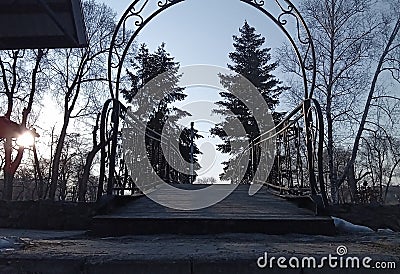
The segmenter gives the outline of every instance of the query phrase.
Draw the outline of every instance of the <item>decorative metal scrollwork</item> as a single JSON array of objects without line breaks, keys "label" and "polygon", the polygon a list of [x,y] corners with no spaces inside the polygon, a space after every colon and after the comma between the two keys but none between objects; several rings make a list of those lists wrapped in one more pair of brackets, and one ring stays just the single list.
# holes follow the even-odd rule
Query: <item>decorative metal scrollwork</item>
[{"label": "decorative metal scrollwork", "polygon": [[[315,55],[314,48],[310,33],[302,17],[290,0],[272,0],[269,2],[262,0],[239,0],[258,9],[268,17],[281,29],[288,39],[294,49],[300,64],[304,80],[305,98],[311,98],[315,87],[315,79],[316,75],[315,68]],[[114,34],[109,53],[109,85],[112,98],[118,99],[124,61],[128,55],[129,49],[140,31],[156,16],[164,10],[187,0],[135,0],[127,9],[117,25]],[[290,18],[293,18],[296,26],[296,33],[292,34],[293,30],[288,25]],[[275,3],[275,9],[267,10],[267,3],[271,5]]]},{"label": "decorative metal scrollwork", "polygon": [[266,3],[265,2],[264,0],[256,1],[258,0],[253,0],[256,5],[262,6]]},{"label": "decorative metal scrollwork", "polygon": [[[125,18],[128,19],[133,16],[139,18],[134,22],[135,26],[139,26],[144,23],[143,22],[144,20],[142,15],[141,14],[143,11],[148,2],[148,0],[141,6],[137,12],[135,8],[134,8],[129,12],[129,16],[130,17]],[[125,21],[126,23],[126,20]]]},{"label": "decorative metal scrollwork", "polygon": [[185,1],[186,0],[157,0],[156,2],[151,0],[135,0],[127,9],[116,26],[109,50],[108,65],[108,73],[110,93],[112,98],[118,99],[119,96],[120,82],[122,76],[123,66],[124,62],[129,54],[129,51],[135,39],[143,27],[162,11],[178,3]]},{"label": "decorative metal scrollwork", "polygon": [[174,0],[167,0],[161,1],[162,0],[158,1],[158,6],[160,7],[164,7],[169,4],[173,4],[173,3],[178,1]]},{"label": "decorative metal scrollwork", "polygon": [[279,0],[275,0],[275,1],[280,8],[284,13],[288,13],[292,12],[294,7],[292,3],[288,3],[288,8],[285,9],[282,4],[281,4]]},{"label": "decorative metal scrollwork", "polygon": [[[305,99],[312,97],[315,88],[316,68],[314,47],[310,32],[305,23],[303,18],[291,1],[287,0],[272,0],[267,3],[272,4],[275,3],[275,9],[268,10],[266,1],[252,0],[239,0],[250,5],[259,10],[272,20],[283,32],[292,46],[299,61],[300,67],[304,81]],[[295,34],[289,25],[289,19],[293,19],[296,27]]]}]

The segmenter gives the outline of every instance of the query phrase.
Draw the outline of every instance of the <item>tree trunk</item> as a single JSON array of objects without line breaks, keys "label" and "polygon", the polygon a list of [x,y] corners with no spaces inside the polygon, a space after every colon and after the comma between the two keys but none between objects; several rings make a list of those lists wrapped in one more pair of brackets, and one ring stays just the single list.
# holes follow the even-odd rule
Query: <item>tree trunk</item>
[{"label": "tree trunk", "polygon": [[328,104],[327,109],[327,131],[328,135],[327,146],[328,159],[329,173],[329,179],[331,186],[331,196],[333,204],[337,204],[339,200],[339,193],[337,183],[337,173],[334,161],[334,152],[333,131],[333,124],[331,116],[330,104]]},{"label": "tree trunk", "polygon": [[336,9],[336,2],[332,0],[331,5],[332,16],[330,18],[330,25],[331,29],[330,38],[330,49],[329,72],[329,76],[327,90],[326,108],[327,130],[328,139],[327,142],[328,164],[329,168],[329,179],[331,186],[331,196],[333,204],[337,204],[339,201],[339,193],[337,183],[337,173],[334,162],[334,152],[333,129],[332,104],[333,98],[333,82],[335,62],[335,44],[336,36],[335,29],[336,25],[335,18],[334,14]]},{"label": "tree trunk", "polygon": [[349,172],[348,181],[349,188],[350,190],[351,200],[354,204],[355,201],[355,198],[357,194],[357,182],[355,176],[355,169],[354,165],[350,168]]},{"label": "tree trunk", "polygon": [[12,142],[11,138],[6,138],[4,143],[5,157],[5,164],[3,169],[4,175],[4,180],[3,199],[6,200],[12,200],[13,187],[13,183],[14,175],[11,170],[12,158],[11,160],[12,154]]},{"label": "tree trunk", "polygon": [[8,172],[4,170],[4,182],[3,199],[7,201],[8,201],[12,200],[13,188],[14,174]]},{"label": "tree trunk", "polygon": [[4,172],[4,184],[3,199],[6,200],[12,200],[13,194],[13,184],[15,173],[21,162],[23,155],[24,149],[25,148],[21,147],[18,149],[18,153],[13,162],[12,159],[12,149],[13,151],[12,143],[12,139],[7,137],[4,143],[5,157],[5,162],[3,170]]},{"label": "tree trunk", "polygon": [[66,113],[64,119],[64,123],[57,143],[53,161],[51,176],[50,187],[48,199],[50,200],[54,200],[57,188],[59,174],[59,170],[61,159],[62,150],[63,148],[67,132],[67,129],[69,121],[67,117],[69,113]]},{"label": "tree trunk", "polygon": [[36,145],[34,145],[33,148],[34,159],[35,171],[37,174],[39,182],[38,189],[38,199],[41,200],[44,198],[44,182],[43,175],[41,170],[39,161],[36,148]]},{"label": "tree trunk", "polygon": [[88,154],[87,156],[83,174],[80,180],[79,179],[78,196],[78,201],[80,202],[84,202],[87,190],[87,184],[89,179],[92,163],[96,155],[100,149],[102,145],[97,145],[99,146],[94,147]]}]

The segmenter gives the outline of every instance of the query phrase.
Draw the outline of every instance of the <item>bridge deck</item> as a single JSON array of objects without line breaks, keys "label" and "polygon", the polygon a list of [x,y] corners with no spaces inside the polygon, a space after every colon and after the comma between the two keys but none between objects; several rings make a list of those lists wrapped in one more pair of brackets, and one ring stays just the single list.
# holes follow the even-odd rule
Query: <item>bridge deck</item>
[{"label": "bridge deck", "polygon": [[[111,214],[94,217],[92,231],[95,235],[113,236],[131,234],[155,234],[160,233],[171,234],[201,234],[224,233],[252,233],[283,234],[292,233],[332,235],[334,231],[334,225],[332,219],[328,217],[316,216],[312,211],[302,208],[279,197],[268,193],[264,187],[254,196],[248,196],[248,186],[240,185],[223,201],[210,207],[198,210],[184,211],[163,207],[145,196],[134,198],[123,206],[114,210]],[[180,196],[172,197],[168,191],[164,191],[158,195],[167,195],[171,198],[191,203],[190,197]],[[205,185],[179,185],[180,188],[197,190]],[[226,186],[220,185],[217,190],[223,191]]]}]

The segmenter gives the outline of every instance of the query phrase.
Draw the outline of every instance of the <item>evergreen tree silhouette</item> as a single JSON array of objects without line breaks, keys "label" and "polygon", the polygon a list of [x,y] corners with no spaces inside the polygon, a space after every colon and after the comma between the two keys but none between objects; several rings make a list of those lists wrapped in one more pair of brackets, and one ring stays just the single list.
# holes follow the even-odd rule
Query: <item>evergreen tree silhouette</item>
[{"label": "evergreen tree silhouette", "polygon": [[[219,75],[222,86],[227,90],[220,92],[222,100],[217,102],[218,108],[213,111],[221,115],[226,119],[210,130],[212,134],[218,136],[223,140],[223,144],[218,145],[217,149],[224,153],[228,153],[231,157],[229,161],[224,162],[224,170],[220,177],[224,180],[231,180],[232,183],[250,183],[256,171],[260,158],[261,149],[256,146],[253,150],[254,155],[249,160],[249,164],[241,181],[239,182],[235,172],[235,162],[239,161],[238,157],[248,142],[254,141],[260,134],[259,126],[254,118],[252,113],[245,104],[238,98],[234,94],[250,93],[248,87],[246,87],[237,75]],[[233,35],[233,45],[236,50],[228,54],[232,63],[228,64],[228,68],[250,81],[257,89],[268,106],[270,113],[265,109],[265,115],[272,115],[276,123],[284,115],[273,111],[279,103],[279,97],[282,92],[288,88],[281,85],[282,83],[271,73],[278,67],[278,63],[271,60],[270,48],[264,48],[265,38],[261,34],[257,34],[255,28],[251,26],[245,21],[243,26],[239,29],[240,35]],[[246,136],[227,134],[223,128],[234,120],[239,120],[244,129]],[[231,146],[234,141],[235,146]]]},{"label": "evergreen tree silhouette", "polygon": [[[146,155],[137,155],[139,159],[147,156],[151,163],[152,168],[163,181],[170,183],[189,183],[190,144],[190,138],[187,138],[187,131],[190,135],[190,129],[179,126],[176,122],[183,117],[190,116],[190,113],[181,110],[173,106],[174,102],[184,100],[187,96],[184,92],[184,88],[178,86],[181,75],[179,75],[180,62],[175,62],[173,57],[167,52],[163,42],[154,53],[150,53],[148,47],[144,44],[140,45],[138,52],[131,62],[132,69],[127,71],[131,85],[130,90],[123,90],[122,93],[124,97],[135,109],[134,113],[137,117],[138,121],[147,121],[145,132]],[[166,143],[163,148],[168,147],[168,151],[163,151],[162,146],[162,134],[167,134],[171,136],[179,136],[179,146],[174,148]],[[138,160],[134,181],[145,180],[147,172],[152,172],[143,168],[140,160]],[[194,143],[194,171],[198,170],[200,166],[196,157],[200,152],[197,146]],[[162,101],[154,99],[154,92],[150,89],[156,86],[158,90],[163,96]],[[194,139],[202,138],[195,129],[195,131]],[[175,169],[173,165],[178,165],[180,169]],[[146,85],[151,81],[155,81],[150,85]],[[181,157],[186,163],[180,162]],[[191,180],[194,181],[196,172]],[[162,74],[162,77],[156,77]]]}]

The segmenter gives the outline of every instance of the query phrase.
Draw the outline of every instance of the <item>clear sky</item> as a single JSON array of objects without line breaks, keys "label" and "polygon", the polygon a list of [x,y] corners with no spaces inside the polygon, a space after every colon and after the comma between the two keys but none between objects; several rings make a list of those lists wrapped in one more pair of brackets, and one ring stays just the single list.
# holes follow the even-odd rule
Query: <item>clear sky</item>
[{"label": "clear sky", "polygon": [[[228,61],[228,57],[227,53],[233,49],[232,44],[232,35],[238,33],[238,28],[242,26],[245,19],[253,26],[266,38],[266,46],[275,48],[281,45],[284,38],[275,25],[264,15],[259,11],[252,7],[238,0],[187,0],[164,11],[156,17],[142,30],[137,41],[140,43],[144,42],[152,48],[156,47],[162,42],[166,42],[168,51],[180,61],[182,65],[207,64],[225,66]],[[96,0],[105,3],[115,10],[119,18],[133,0]],[[156,7],[157,0],[151,0],[147,7]]]},{"label": "clear sky", "polygon": [[[232,34],[238,34],[238,30],[243,24],[245,20],[267,39],[265,46],[272,48],[271,52],[274,56],[274,49],[281,46],[285,39],[274,23],[258,10],[238,0],[187,0],[164,11],[156,17],[140,32],[137,43],[146,43],[152,51],[163,42],[167,43],[166,48],[176,59],[183,66],[187,65],[202,64],[216,65],[224,67],[229,62],[228,53],[233,51],[232,40]],[[199,109],[192,103],[201,101],[214,102],[219,99],[218,90],[202,89],[186,89],[188,96],[185,101],[179,102],[178,106],[192,113],[193,117],[181,121],[183,125],[189,127],[191,120],[196,122],[196,128],[200,130],[204,138],[197,142],[203,152],[204,170],[200,171],[201,177],[217,177],[222,170],[221,162],[226,160],[227,156],[215,151],[215,144],[220,143],[220,139],[211,137],[207,132],[214,124],[206,120],[215,121],[215,118],[210,118],[211,108]],[[133,0],[96,0],[108,5],[117,12],[119,18]],[[158,0],[150,0],[148,8],[156,10]],[[212,166],[208,165],[210,158],[214,158]],[[275,1],[266,1],[268,6]]]}]

